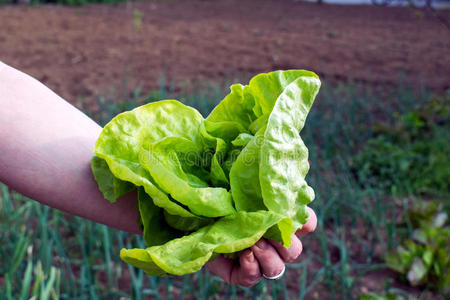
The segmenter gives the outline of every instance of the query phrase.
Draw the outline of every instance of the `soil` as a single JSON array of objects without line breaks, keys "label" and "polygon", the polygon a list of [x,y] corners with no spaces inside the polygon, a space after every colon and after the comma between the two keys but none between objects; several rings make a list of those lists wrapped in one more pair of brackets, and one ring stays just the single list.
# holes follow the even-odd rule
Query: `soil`
[{"label": "soil", "polygon": [[445,24],[450,18],[450,11],[429,12],[410,8],[384,8],[380,7],[323,5],[285,0],[230,0],[214,1],[189,0],[181,1],[126,3],[115,5],[90,5],[79,7],[47,6],[0,6],[0,60],[32,75],[73,103],[80,97],[90,97],[120,84],[125,79],[130,79],[146,91],[157,87],[162,76],[168,82],[205,81],[232,78],[278,69],[301,68],[312,70],[329,79],[350,80],[394,85],[405,82],[441,90],[450,88],[450,30]]}]

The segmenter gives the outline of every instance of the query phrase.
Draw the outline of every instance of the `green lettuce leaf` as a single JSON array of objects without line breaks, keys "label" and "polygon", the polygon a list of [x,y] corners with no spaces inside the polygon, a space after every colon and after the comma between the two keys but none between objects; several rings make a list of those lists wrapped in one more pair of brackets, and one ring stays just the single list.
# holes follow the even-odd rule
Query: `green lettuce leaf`
[{"label": "green lettuce leaf", "polygon": [[146,249],[122,249],[120,253],[121,258],[126,262],[142,269],[149,275],[160,275],[164,272],[177,275],[181,275],[198,271],[212,257],[213,253],[233,253],[248,248],[261,238],[266,230],[278,222],[283,216],[277,214],[269,211],[245,212],[241,211],[233,215],[221,218],[213,224],[203,228],[189,235],[169,241],[163,245],[150,247]]},{"label": "green lettuce leaf", "polygon": [[[158,185],[180,203],[189,208],[190,211],[199,216],[212,217],[217,217],[229,215],[235,212],[232,202],[231,194],[225,188],[205,187],[196,187],[189,183],[188,177],[184,172],[175,153],[165,147],[174,148],[171,143],[157,143],[152,145],[149,150],[142,149],[140,163],[148,170]],[[182,143],[177,139],[172,139],[172,142]],[[161,141],[166,142],[166,140]],[[214,199],[214,201],[209,200]]]},{"label": "green lettuce leaf", "polygon": [[106,161],[96,156],[94,156],[91,161],[91,169],[101,191],[106,199],[113,203],[121,196],[135,189],[135,186],[129,182],[123,181],[115,177],[110,171]]},{"label": "green lettuce leaf", "polygon": [[[233,90],[208,117],[207,121],[216,125],[208,125],[215,129],[210,134],[218,134],[220,138],[227,138],[217,128],[224,122],[229,122],[230,119],[241,127],[241,132],[232,143],[237,144],[243,144],[247,143],[232,166],[230,172],[231,190],[235,204],[237,210],[253,211],[260,209],[267,209],[287,216],[278,226],[278,230],[272,229],[270,237],[282,242],[285,246],[289,246],[292,234],[306,222],[308,215],[305,205],[311,202],[314,198],[314,193],[304,179],[309,168],[308,157],[308,151],[299,134],[304,125],[308,113],[320,86],[320,82],[317,76],[313,73],[305,71],[280,71],[256,76],[250,81],[249,85],[242,88],[243,92],[239,94],[241,102],[251,99],[248,103],[254,104],[251,115],[248,108],[242,107],[240,115],[244,115],[253,122],[244,123],[242,118],[234,119],[228,114],[222,114],[232,110],[237,101],[232,99],[238,97]],[[246,132],[256,133],[254,138]]]},{"label": "green lettuce leaf", "polygon": [[184,105],[174,100],[157,102],[152,103],[139,107],[131,111],[120,114],[105,126],[97,140],[94,150],[96,155],[106,161],[111,172],[114,176],[123,181],[131,182],[135,185],[144,187],[145,191],[152,199],[156,205],[163,208],[173,215],[178,215],[186,217],[194,217],[196,216],[172,200],[155,184],[148,171],[139,163],[139,155],[142,145],[149,142],[155,142],[169,136],[178,136],[195,135],[196,130],[198,125],[202,119],[201,115],[195,110]]},{"label": "green lettuce leaf", "polygon": [[[309,169],[308,156],[308,151],[299,134],[304,125],[308,113],[320,86],[318,78],[305,76],[295,80],[288,85],[279,96],[270,114],[261,147],[260,169],[265,171],[259,174],[264,203],[269,210],[288,216],[291,220],[295,216],[298,224],[305,224],[307,219],[306,205],[314,199],[314,190],[306,184],[305,177]],[[291,227],[286,221],[278,225],[282,233],[287,232],[282,235],[284,244],[289,245],[291,238],[291,234],[298,229]],[[288,229],[292,233],[287,235]]]},{"label": "green lettuce leaf", "polygon": [[235,203],[236,209],[239,211],[248,211],[267,210],[262,195],[259,177],[260,169],[260,161],[261,143],[260,141],[264,131],[260,130],[250,141],[237,157],[231,168],[230,173],[231,192]]},{"label": "green lettuce leaf", "polygon": [[244,99],[244,89],[245,87],[239,84],[235,84],[231,86],[231,93],[227,95],[211,113],[205,121],[205,126],[208,132],[212,135],[223,139],[228,142],[230,142],[236,138],[240,133],[244,132],[248,133],[249,126],[255,118],[252,110],[254,105],[251,99]]},{"label": "green lettuce leaf", "polygon": [[146,194],[144,189],[142,187],[138,189],[138,205],[142,222],[143,228],[144,239],[147,246],[160,245],[165,243],[175,238],[182,236],[182,233],[168,226],[163,214],[163,210],[159,207],[155,205],[150,197]]}]

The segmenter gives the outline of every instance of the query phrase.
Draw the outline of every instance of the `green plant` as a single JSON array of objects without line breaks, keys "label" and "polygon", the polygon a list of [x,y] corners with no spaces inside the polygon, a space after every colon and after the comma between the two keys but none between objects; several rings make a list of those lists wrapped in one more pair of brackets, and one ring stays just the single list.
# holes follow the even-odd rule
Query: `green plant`
[{"label": "green plant", "polygon": [[118,197],[138,187],[139,208],[147,249],[121,250],[121,257],[124,261],[141,268],[151,275],[162,275],[166,273],[181,275],[198,271],[216,253],[233,253],[249,247],[264,235],[289,246],[292,235],[306,222],[308,215],[306,205],[314,199],[314,192],[304,179],[309,168],[307,149],[299,135],[320,86],[319,78],[312,72],[291,70],[256,75],[247,86],[236,84],[231,87],[231,91],[205,120],[198,111],[172,99],[151,103],[119,115],[106,125],[96,143],[92,169],[100,189],[108,200],[115,202]]},{"label": "green plant", "polygon": [[[9,195],[5,186],[0,185],[0,239],[2,246],[0,250],[0,280],[1,284],[4,288],[1,294],[0,299],[28,299],[32,298],[41,299],[59,299],[60,293],[61,272],[59,268],[49,263],[45,256],[39,251],[36,253],[40,256],[38,260],[33,258],[33,246],[30,245],[32,240],[33,234],[29,227],[24,226],[15,230],[8,229],[9,226],[14,226],[17,220],[27,219],[30,215],[31,204],[27,203],[18,209],[14,209],[13,204],[9,201]],[[16,279],[16,273],[24,274],[20,281]]]},{"label": "green plant", "polygon": [[398,272],[404,276],[411,285],[426,285],[439,290],[450,293],[450,255],[450,226],[447,225],[447,214],[442,209],[443,205],[438,202],[429,202],[421,201],[416,203],[408,213],[408,220],[413,231],[411,238],[403,241],[399,247],[393,252],[386,255],[386,262],[388,267]]},{"label": "green plant", "polygon": [[132,20],[134,27],[136,31],[140,31],[142,27],[142,25],[144,14],[141,10],[137,9],[134,9],[133,12],[133,16]]},{"label": "green plant", "polygon": [[450,170],[448,166],[450,162],[450,151],[447,144],[450,139],[450,93],[440,97],[436,97],[405,114],[397,116],[397,121],[393,124],[379,123],[374,126],[376,136],[368,141],[364,147],[363,151],[356,156],[352,163],[353,170],[357,175],[358,181],[364,186],[377,186],[389,191],[405,194],[427,194],[448,197],[450,189]]}]

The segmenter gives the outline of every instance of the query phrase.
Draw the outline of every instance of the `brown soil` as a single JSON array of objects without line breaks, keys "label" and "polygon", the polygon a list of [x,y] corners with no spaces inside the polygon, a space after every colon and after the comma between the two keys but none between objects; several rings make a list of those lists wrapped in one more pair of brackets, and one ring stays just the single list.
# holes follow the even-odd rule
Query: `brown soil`
[{"label": "brown soil", "polygon": [[[0,6],[0,60],[34,76],[73,103],[78,96],[92,96],[118,84],[125,77],[143,85],[145,91],[156,87],[161,76],[176,82],[231,78],[239,74],[243,76],[276,69],[301,68],[309,69],[329,78],[351,79],[379,83],[396,84],[403,80],[441,90],[450,87],[450,31],[433,13],[407,8],[386,8],[363,6],[343,6],[321,5],[283,0],[233,0],[211,1],[190,0],[184,1],[125,3],[116,6],[94,5],[78,7],[44,6],[39,7],[19,6]],[[450,20],[450,11],[439,11],[441,20]]]}]

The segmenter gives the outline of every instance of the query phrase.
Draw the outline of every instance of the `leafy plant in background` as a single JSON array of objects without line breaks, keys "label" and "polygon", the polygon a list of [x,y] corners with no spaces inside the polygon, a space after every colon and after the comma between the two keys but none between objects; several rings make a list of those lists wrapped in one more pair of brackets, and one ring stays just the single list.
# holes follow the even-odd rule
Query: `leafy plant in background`
[{"label": "leafy plant in background", "polygon": [[401,274],[412,286],[421,285],[425,285],[450,294],[450,226],[447,225],[448,214],[443,211],[443,205],[437,201],[427,202],[418,200],[408,212],[407,224],[411,227],[412,231],[411,238],[404,240],[396,250],[386,255],[386,262],[389,268]]},{"label": "leafy plant in background", "polygon": [[352,165],[354,171],[360,184],[364,186],[377,186],[389,191],[407,194],[426,194],[446,197],[450,196],[450,167],[450,149],[447,144],[450,139],[450,93],[441,96],[437,96],[407,113],[396,117],[397,121],[393,124],[377,123],[374,128],[376,136],[367,142],[362,152],[353,160]]},{"label": "leafy plant in background", "polygon": [[[37,265],[33,265],[32,254],[32,249],[30,246],[27,250],[28,256],[27,264],[21,287],[20,293],[17,297],[13,295],[13,290],[11,280],[11,273],[19,266],[15,262],[21,262],[21,257],[14,256],[11,264],[12,268],[5,278],[6,295],[6,299],[10,300],[15,299],[24,300],[32,298],[45,300],[52,299],[56,300],[59,299],[60,275],[60,270],[52,266],[49,274],[45,274],[42,267],[42,263],[38,261]],[[19,242],[17,250],[19,250],[21,245],[26,245]]]},{"label": "leafy plant in background", "polygon": [[[20,207],[16,209],[12,206],[12,202],[8,201],[10,197],[5,186],[0,183],[0,240],[1,244],[0,253],[0,299],[14,300],[37,299],[60,299],[61,270],[59,268],[49,264],[48,258],[52,257],[48,255],[43,255],[43,250],[33,251],[34,247],[30,245],[33,240],[33,233],[28,226],[24,226],[16,227],[16,223],[23,222],[32,216],[31,208],[32,208],[31,202],[27,203],[21,203]],[[43,213],[39,218],[47,224],[47,214]],[[43,236],[40,236],[37,240],[42,241]],[[20,278],[16,278],[17,274],[21,274]],[[39,228],[34,228],[37,233]],[[47,253],[51,255],[51,252],[44,251]],[[40,256],[36,259],[35,255]]]}]

